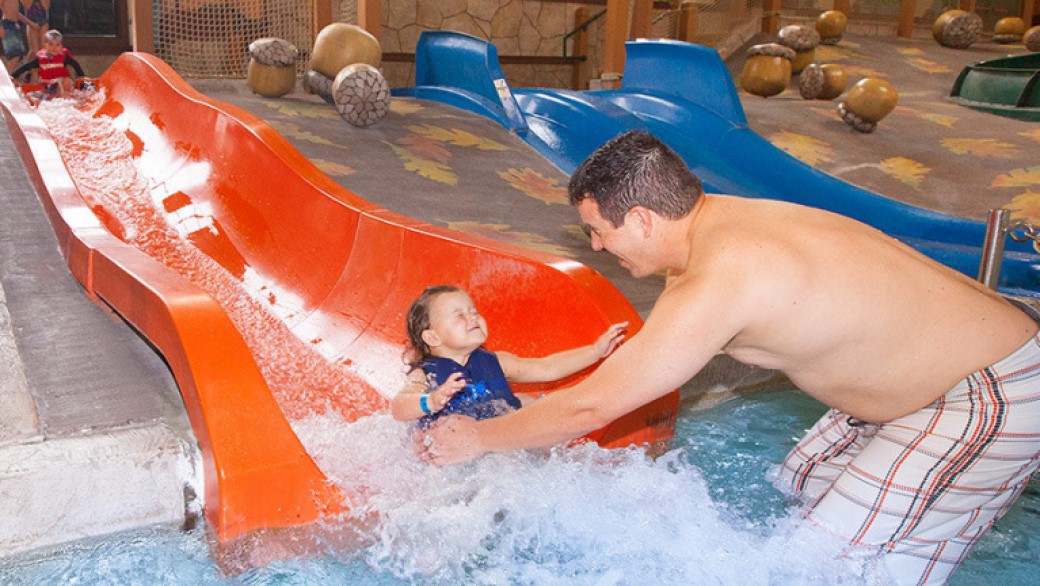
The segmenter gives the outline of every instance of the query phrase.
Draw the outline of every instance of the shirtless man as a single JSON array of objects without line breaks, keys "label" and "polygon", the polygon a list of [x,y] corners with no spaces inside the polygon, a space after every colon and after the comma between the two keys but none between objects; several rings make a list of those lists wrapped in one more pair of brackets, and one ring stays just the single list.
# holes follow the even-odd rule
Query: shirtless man
[{"label": "shirtless man", "polygon": [[607,143],[582,164],[570,181],[570,199],[591,231],[593,249],[610,251],[637,278],[668,270],[673,275],[639,333],[609,356],[583,383],[550,395],[513,414],[479,422],[461,417],[449,417],[417,439],[421,456],[438,465],[465,461],[487,452],[551,446],[590,432],[685,383],[721,351],[747,364],[783,371],[799,388],[832,408],[787,457],[776,483],[809,501],[808,518],[816,525],[879,554],[878,560],[899,583],[942,582],[976,541],[1019,495],[1040,462],[1040,346],[1037,323],[1001,296],[874,229],[840,215],[782,202],[703,194],[700,183],[678,156],[647,133],[629,133]]}]

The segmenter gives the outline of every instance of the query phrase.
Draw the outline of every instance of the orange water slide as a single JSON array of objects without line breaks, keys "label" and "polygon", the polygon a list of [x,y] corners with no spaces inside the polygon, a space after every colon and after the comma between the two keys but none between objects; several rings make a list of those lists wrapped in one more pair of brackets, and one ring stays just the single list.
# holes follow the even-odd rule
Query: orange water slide
[{"label": "orange water slide", "polygon": [[[469,290],[490,324],[489,347],[529,355],[543,355],[594,340],[610,322],[628,320],[633,334],[642,321],[626,299],[601,276],[579,263],[453,232],[386,211],[335,184],[266,124],[242,110],[200,95],[159,59],[146,54],[126,53],[98,80],[105,97],[94,116],[106,118],[128,141],[127,157],[138,174],[148,206],[121,181],[88,188],[78,180],[68,145],[60,151],[49,131],[6,78],[0,80],[0,97],[10,129],[51,220],[71,272],[93,298],[110,306],[163,353],[179,386],[204,460],[205,514],[211,529],[222,543],[253,530],[307,524],[341,508],[342,497],[319,470],[290,427],[290,420],[331,408],[349,421],[387,407],[386,396],[401,383],[405,309],[427,284],[451,283]],[[679,399],[677,391],[587,436],[607,447],[657,443],[671,438]],[[126,209],[136,196],[138,208],[130,221]]]}]

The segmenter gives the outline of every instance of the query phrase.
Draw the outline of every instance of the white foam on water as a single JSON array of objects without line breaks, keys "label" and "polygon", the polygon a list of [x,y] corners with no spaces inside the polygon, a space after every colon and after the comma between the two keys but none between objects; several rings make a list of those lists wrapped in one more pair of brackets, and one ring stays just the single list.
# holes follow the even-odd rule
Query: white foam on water
[{"label": "white foam on water", "polygon": [[352,521],[361,526],[366,544],[364,559],[373,569],[402,579],[436,582],[570,584],[754,584],[801,583],[862,584],[878,577],[870,575],[868,560],[841,556],[845,544],[797,523],[797,515],[754,524],[730,515],[725,506],[714,502],[698,469],[686,463],[677,449],[653,461],[638,449],[605,451],[593,445],[551,451],[488,455],[466,465],[437,468],[418,462],[412,448],[413,427],[380,413],[348,425],[331,414],[297,422],[296,431],[325,473],[348,495]]}]

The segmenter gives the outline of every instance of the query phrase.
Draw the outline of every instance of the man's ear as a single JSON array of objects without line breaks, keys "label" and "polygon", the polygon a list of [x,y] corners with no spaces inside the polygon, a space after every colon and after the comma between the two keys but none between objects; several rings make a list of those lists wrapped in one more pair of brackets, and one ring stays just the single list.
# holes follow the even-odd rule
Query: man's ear
[{"label": "man's ear", "polygon": [[627,212],[628,219],[625,221],[631,221],[635,222],[635,226],[640,230],[645,238],[649,238],[653,230],[653,224],[655,219],[653,213],[648,209],[642,206],[635,206]]},{"label": "man's ear", "polygon": [[436,332],[431,329],[427,329],[422,332],[421,336],[424,342],[431,348],[441,345],[440,339]]}]

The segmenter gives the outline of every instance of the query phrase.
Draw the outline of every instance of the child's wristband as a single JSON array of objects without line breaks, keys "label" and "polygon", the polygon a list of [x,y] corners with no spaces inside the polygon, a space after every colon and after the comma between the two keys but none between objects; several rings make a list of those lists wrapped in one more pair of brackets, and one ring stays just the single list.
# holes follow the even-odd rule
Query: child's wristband
[{"label": "child's wristband", "polygon": [[428,403],[429,393],[421,394],[419,401],[419,405],[424,414],[431,414],[432,412],[430,408]]}]

